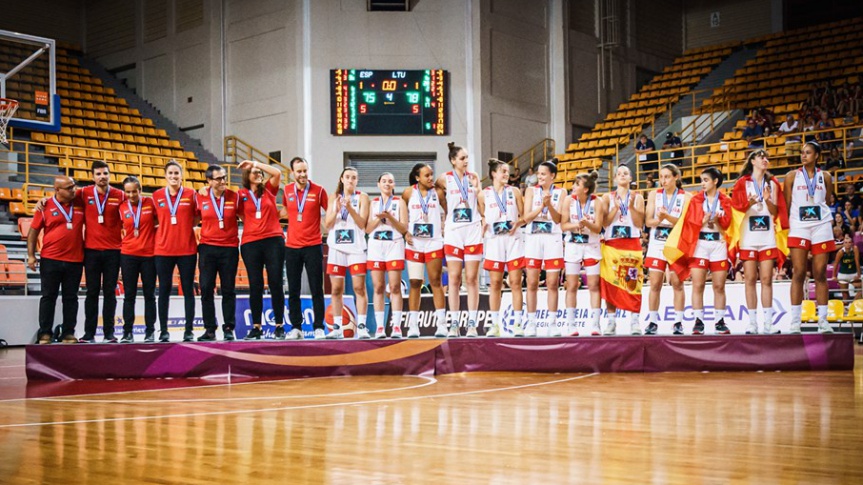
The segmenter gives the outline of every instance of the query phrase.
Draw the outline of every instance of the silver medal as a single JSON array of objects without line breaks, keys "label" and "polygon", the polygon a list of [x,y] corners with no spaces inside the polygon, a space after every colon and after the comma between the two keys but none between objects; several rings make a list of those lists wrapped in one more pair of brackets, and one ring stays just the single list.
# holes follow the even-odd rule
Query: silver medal
[{"label": "silver medal", "polygon": [[176,225],[178,223],[177,221],[177,217],[175,216],[171,216],[171,223],[172,225]]},{"label": "silver medal", "polygon": [[262,215],[260,210],[259,210],[255,212],[255,218],[257,219],[261,219]]},{"label": "silver medal", "polygon": [[97,220],[99,224],[104,224],[104,216],[102,215],[98,215],[98,219]]}]

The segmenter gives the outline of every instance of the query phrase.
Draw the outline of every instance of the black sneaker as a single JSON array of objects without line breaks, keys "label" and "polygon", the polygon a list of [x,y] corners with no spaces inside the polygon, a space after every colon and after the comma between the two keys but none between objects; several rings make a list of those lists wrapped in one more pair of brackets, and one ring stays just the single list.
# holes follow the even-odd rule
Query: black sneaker
[{"label": "black sneaker", "polygon": [[80,343],[95,343],[96,341],[94,336],[88,335],[84,335],[77,341]]},{"label": "black sneaker", "polygon": [[122,337],[120,341],[122,343],[130,343],[134,342],[134,338],[132,332],[124,332]]},{"label": "black sneaker", "polygon": [[216,340],[216,335],[214,330],[207,330],[196,340],[199,342],[211,342]]},{"label": "black sneaker", "polygon": [[183,342],[190,342],[194,341],[195,338],[193,332],[190,330],[188,330],[184,332],[183,338]]},{"label": "black sneaker", "polygon": [[656,334],[658,330],[658,326],[656,323],[652,322],[648,324],[648,325],[645,329],[644,334],[647,335],[656,335]]},{"label": "black sneaker", "polygon": [[726,335],[731,334],[730,329],[725,325],[724,320],[725,319],[720,319],[715,325],[715,333],[718,334]]},{"label": "black sneaker", "polygon": [[170,342],[170,335],[168,331],[161,331],[160,333],[159,342],[163,343],[167,343]]},{"label": "black sneaker", "polygon": [[144,341],[146,343],[151,343],[155,342],[155,339],[154,330],[147,330],[145,334]]},{"label": "black sneaker", "polygon": [[274,334],[274,338],[277,340],[285,340],[286,336],[286,333],[283,325],[277,325],[275,329]]},{"label": "black sneaker", "polygon": [[673,334],[676,335],[683,335],[684,333],[683,326],[681,322],[678,322],[674,323],[672,328],[673,330]]},{"label": "black sneaker", "polygon": [[263,338],[262,328],[254,326],[248,333],[243,340],[259,340]]},{"label": "black sneaker", "polygon": [[234,341],[235,339],[234,333],[233,331],[233,327],[227,326],[228,325],[223,325],[223,340],[226,341]]},{"label": "black sneaker", "polygon": [[696,319],[692,332],[693,335],[703,335],[705,331],[705,326],[702,320],[697,318]]},{"label": "black sneaker", "polygon": [[111,334],[105,335],[103,338],[103,343],[118,343],[118,340],[114,334],[113,333]]}]

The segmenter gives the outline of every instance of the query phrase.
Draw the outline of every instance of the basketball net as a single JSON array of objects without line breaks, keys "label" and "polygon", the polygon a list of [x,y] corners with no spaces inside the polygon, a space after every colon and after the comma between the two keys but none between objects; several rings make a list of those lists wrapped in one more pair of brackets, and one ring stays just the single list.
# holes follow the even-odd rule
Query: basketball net
[{"label": "basketball net", "polygon": [[9,120],[13,117],[19,105],[18,101],[4,98],[0,98],[0,143],[7,144],[7,128]]}]

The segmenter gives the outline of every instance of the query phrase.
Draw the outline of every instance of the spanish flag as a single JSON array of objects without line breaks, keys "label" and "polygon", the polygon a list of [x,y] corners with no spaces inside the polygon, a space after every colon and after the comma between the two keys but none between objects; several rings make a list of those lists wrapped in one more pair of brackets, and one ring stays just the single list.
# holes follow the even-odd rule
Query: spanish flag
[{"label": "spanish flag", "polygon": [[601,279],[601,297],[616,308],[632,312],[640,312],[642,300],[643,270],[643,256],[640,238],[628,238],[626,239],[608,239],[602,245],[602,258],[600,263]]},{"label": "spanish flag", "polygon": [[[742,233],[743,224],[747,222],[745,214],[749,207],[749,199],[746,188],[746,182],[753,180],[749,174],[738,179],[732,190],[731,202],[732,208],[732,223],[726,235],[729,245],[729,258],[734,262],[739,249],[740,237]],[[788,232],[789,228],[788,211],[782,186],[776,177],[772,177],[771,181],[774,185],[776,192],[775,196],[778,213],[774,221],[774,226],[777,248],[780,252],[776,267],[781,267],[785,261],[785,256],[789,253],[788,242]]]},{"label": "spanish flag", "polygon": [[[705,193],[700,191],[684,204],[679,220],[670,233],[663,251],[671,271],[677,274],[680,279],[684,280],[689,277],[690,271],[689,264],[697,246],[705,215],[704,207]],[[721,231],[727,231],[732,222],[732,206],[731,199],[721,192],[717,192],[722,213],[716,220]]]}]

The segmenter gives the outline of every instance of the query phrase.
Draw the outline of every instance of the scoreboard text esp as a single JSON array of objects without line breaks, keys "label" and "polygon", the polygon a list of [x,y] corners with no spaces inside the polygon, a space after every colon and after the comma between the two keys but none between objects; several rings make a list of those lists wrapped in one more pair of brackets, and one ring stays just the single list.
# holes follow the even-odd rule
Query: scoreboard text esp
[{"label": "scoreboard text esp", "polygon": [[331,134],[339,136],[348,135],[449,135],[448,104],[448,93],[449,73],[443,70],[385,70],[337,69],[331,71]]}]

